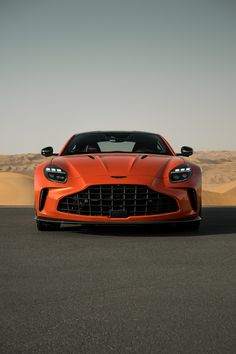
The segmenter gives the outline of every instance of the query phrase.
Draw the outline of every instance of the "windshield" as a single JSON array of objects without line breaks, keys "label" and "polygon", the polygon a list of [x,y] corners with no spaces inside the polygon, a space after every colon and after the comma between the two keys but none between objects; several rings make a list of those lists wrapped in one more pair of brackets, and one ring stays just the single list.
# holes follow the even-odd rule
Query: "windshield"
[{"label": "windshield", "polygon": [[65,148],[61,155],[83,154],[104,153],[114,153],[118,152],[123,153],[140,153],[151,154],[172,155],[172,153],[168,147],[160,136],[155,134],[138,132],[97,132],[92,133],[85,133],[79,134],[74,136],[69,143]]}]

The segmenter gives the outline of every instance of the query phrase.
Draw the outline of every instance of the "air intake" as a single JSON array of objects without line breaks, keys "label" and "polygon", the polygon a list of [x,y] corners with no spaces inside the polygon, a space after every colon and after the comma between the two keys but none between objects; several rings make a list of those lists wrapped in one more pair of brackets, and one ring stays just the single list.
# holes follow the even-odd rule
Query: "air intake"
[{"label": "air intake", "polygon": [[97,216],[120,217],[154,215],[174,212],[178,210],[178,205],[175,199],[163,194],[157,192],[145,186],[141,185],[114,184],[112,185],[97,185],[91,186],[80,192],[67,196],[60,200],[58,207],[58,211],[75,214],[93,216]]}]

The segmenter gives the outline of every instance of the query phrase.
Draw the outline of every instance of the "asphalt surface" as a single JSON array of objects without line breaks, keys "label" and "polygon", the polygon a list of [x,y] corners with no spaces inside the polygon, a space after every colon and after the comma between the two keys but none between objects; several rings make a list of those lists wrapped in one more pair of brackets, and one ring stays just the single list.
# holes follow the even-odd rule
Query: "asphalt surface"
[{"label": "asphalt surface", "polygon": [[0,353],[43,353],[123,353],[169,353],[236,353],[236,208],[208,208],[203,211],[204,220],[198,234],[178,233],[172,228],[144,227],[97,227],[77,229],[69,228],[56,232],[38,232],[34,222],[32,209],[1,209],[0,211],[0,243],[1,247],[0,262],[0,324]]}]

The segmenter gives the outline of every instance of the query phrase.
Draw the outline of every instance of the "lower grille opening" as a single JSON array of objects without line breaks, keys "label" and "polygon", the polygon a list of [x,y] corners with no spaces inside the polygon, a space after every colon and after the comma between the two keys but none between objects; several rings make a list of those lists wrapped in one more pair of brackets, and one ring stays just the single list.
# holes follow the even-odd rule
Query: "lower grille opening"
[{"label": "lower grille opening", "polygon": [[197,211],[197,198],[196,191],[193,189],[188,189],[188,195],[191,205],[191,206],[194,211]]},{"label": "lower grille opening", "polygon": [[115,185],[97,185],[91,186],[82,191],[65,197],[61,199],[58,205],[58,211],[75,214],[93,216],[100,216],[121,217],[149,215],[163,214],[166,213],[178,211],[178,205],[175,199],[166,195],[162,194],[142,185],[137,185],[117,184]]},{"label": "lower grille opening", "polygon": [[43,188],[45,189],[42,189],[40,193],[39,204],[39,211],[42,211],[44,207],[46,200],[48,192],[48,188]]}]

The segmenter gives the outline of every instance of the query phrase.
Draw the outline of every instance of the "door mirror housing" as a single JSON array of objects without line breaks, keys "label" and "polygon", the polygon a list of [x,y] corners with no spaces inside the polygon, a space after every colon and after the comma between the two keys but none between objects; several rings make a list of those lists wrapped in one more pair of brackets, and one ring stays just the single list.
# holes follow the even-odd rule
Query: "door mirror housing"
[{"label": "door mirror housing", "polygon": [[193,149],[190,147],[186,146],[182,146],[181,148],[181,152],[180,154],[176,154],[180,156],[185,156],[187,157],[192,155],[193,153]]},{"label": "door mirror housing", "polygon": [[53,148],[50,146],[46,147],[41,150],[41,155],[43,155],[45,157],[54,156],[52,155],[57,155],[59,154],[54,154],[53,152]]}]

